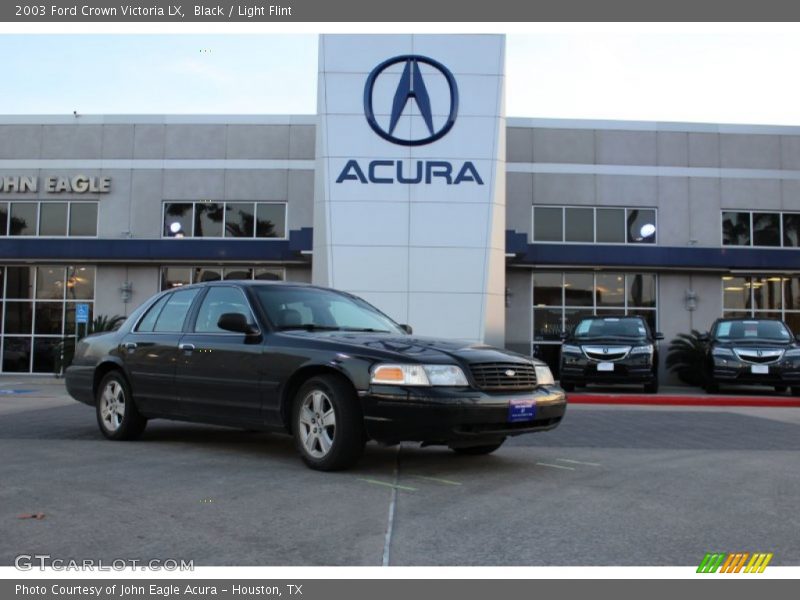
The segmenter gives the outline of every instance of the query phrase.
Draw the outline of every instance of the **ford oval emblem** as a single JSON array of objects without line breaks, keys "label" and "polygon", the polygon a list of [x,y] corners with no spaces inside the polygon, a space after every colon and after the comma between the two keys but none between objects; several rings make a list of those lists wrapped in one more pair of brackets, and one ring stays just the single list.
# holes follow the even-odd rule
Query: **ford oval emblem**
[{"label": "ford oval emblem", "polygon": [[510,369],[505,371],[505,375],[508,377],[514,377],[516,374],[517,373],[513,370]]}]

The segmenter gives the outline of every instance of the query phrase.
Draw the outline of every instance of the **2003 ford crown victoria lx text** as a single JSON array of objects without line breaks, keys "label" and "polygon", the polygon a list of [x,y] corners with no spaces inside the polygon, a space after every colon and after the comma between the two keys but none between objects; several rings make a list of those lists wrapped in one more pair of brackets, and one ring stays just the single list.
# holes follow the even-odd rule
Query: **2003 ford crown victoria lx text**
[{"label": "2003 ford crown victoria lx text", "polygon": [[347,467],[357,462],[368,439],[390,444],[408,441],[447,445],[462,454],[486,454],[498,449],[508,436],[555,428],[564,415],[567,400],[544,363],[484,345],[417,337],[366,302],[350,294],[303,284],[225,281],[187,286],[160,293],[136,310],[117,331],[89,336],[78,343],[72,365],[66,371],[67,390],[76,400],[95,406],[101,433],[111,440],[136,439],[151,418],[168,418],[263,430],[284,430],[294,435],[296,446],[307,466],[329,471]]}]

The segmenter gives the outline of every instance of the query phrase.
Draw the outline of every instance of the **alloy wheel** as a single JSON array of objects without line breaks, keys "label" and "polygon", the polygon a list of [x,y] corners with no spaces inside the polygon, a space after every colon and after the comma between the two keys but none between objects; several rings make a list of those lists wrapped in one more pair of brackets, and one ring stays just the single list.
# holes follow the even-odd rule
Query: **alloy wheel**
[{"label": "alloy wheel", "polygon": [[330,399],[325,392],[315,389],[308,393],[302,400],[298,420],[299,432],[303,446],[307,453],[314,458],[324,458],[330,451],[334,442],[336,431],[336,415]]},{"label": "alloy wheel", "polygon": [[124,390],[121,384],[117,381],[111,380],[106,385],[101,396],[101,400],[100,412],[104,427],[111,432],[116,431],[121,425],[125,415],[126,403]]}]

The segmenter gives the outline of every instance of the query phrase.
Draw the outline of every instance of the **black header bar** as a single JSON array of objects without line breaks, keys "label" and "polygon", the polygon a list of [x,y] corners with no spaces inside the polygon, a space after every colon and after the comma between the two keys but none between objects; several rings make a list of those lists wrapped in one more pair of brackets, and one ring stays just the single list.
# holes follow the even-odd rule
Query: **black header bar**
[{"label": "black header bar", "polygon": [[0,4],[0,22],[277,22],[435,22],[446,23],[469,22],[579,22],[583,21],[604,22],[668,21],[685,22],[783,22],[800,20],[800,3],[791,3],[784,0],[673,0],[658,2],[638,0],[417,0],[386,1],[366,0],[277,0],[277,4],[255,1],[184,2],[180,0],[81,1],[67,0],[48,0],[41,2],[20,1]]}]

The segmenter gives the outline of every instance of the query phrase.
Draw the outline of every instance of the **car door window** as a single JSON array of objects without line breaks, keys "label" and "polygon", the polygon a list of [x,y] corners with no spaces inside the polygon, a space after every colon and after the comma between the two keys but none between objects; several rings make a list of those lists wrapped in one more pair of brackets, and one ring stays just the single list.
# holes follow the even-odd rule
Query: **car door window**
[{"label": "car door window", "polygon": [[152,332],[156,322],[164,306],[168,300],[170,295],[166,294],[151,306],[145,315],[140,321],[136,329],[137,332],[146,333]]},{"label": "car door window", "polygon": [[158,316],[153,331],[156,332],[180,332],[193,301],[198,292],[197,288],[189,290],[183,290],[172,293]]},{"label": "car door window", "polygon": [[210,287],[202,302],[195,321],[194,333],[230,333],[218,327],[217,323],[221,315],[228,313],[237,313],[245,315],[249,324],[255,326],[255,320],[244,295],[240,289],[233,287]]}]

